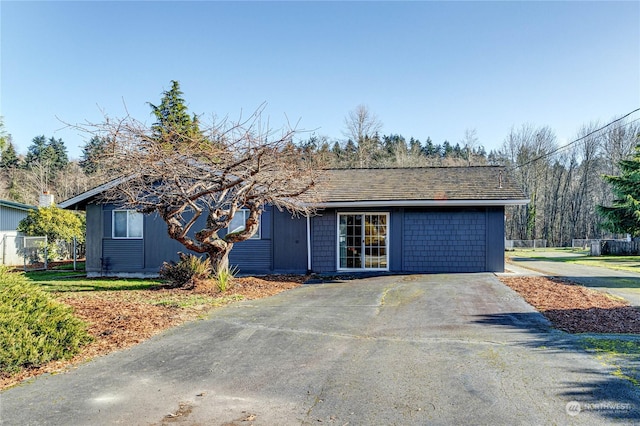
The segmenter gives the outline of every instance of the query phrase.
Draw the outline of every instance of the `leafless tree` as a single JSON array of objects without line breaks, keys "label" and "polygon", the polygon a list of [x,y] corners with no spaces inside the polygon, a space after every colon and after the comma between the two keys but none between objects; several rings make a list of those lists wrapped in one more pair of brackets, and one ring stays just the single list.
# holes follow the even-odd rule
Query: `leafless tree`
[{"label": "leafless tree", "polygon": [[[255,234],[259,226],[259,217],[267,204],[305,216],[314,212],[308,201],[314,200],[314,183],[318,174],[303,159],[291,140],[296,130],[287,130],[278,135],[261,127],[261,108],[247,120],[235,122],[225,121],[213,124],[205,129],[200,122],[202,131],[176,134],[177,129],[166,129],[162,133],[130,117],[115,120],[107,117],[103,123],[82,127],[96,135],[109,138],[110,143],[101,161],[107,171],[118,178],[104,196],[104,200],[148,214],[155,213],[167,223],[168,235],[192,251],[207,254],[216,268],[228,267],[228,255],[234,244],[246,240]],[[225,233],[233,217],[242,209],[248,210],[244,227],[234,232]]]},{"label": "leafless tree", "polygon": [[52,167],[50,162],[46,160],[36,160],[31,163],[28,169],[24,171],[24,181],[26,189],[37,199],[38,196],[51,188],[52,183],[52,175],[51,171]]},{"label": "leafless tree", "polygon": [[344,121],[345,129],[343,135],[358,145],[358,159],[359,167],[363,168],[371,165],[372,155],[377,149],[376,143],[378,142],[377,135],[382,128],[382,123],[376,114],[372,113],[367,106],[360,104],[354,110],[350,111]]},{"label": "leafless tree", "polygon": [[518,206],[509,208],[508,215],[510,219],[508,231],[512,238],[523,239],[529,239],[536,238],[537,231],[541,225],[540,221],[542,217],[538,212],[543,210],[544,200],[544,176],[545,162],[538,160],[545,158],[546,154],[554,150],[556,146],[555,133],[548,127],[536,128],[530,125],[522,125],[519,129],[513,128],[505,140],[501,149],[501,154],[507,164],[513,168],[515,177],[531,200],[527,206]]},{"label": "leafless tree", "polygon": [[465,151],[465,154],[467,158],[467,166],[470,166],[475,163],[473,160],[475,150],[479,144],[479,140],[477,136],[477,132],[475,128],[466,128],[464,136],[462,140],[461,139],[461,144]]}]

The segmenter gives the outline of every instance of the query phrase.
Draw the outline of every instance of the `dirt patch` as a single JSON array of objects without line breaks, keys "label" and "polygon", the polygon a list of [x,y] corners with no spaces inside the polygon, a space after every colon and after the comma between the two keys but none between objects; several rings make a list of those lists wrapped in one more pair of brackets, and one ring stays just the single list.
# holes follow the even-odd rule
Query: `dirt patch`
[{"label": "dirt patch", "polygon": [[593,290],[564,279],[549,277],[500,277],[501,281],[517,292],[530,304],[550,320],[556,328],[571,333],[619,333],[640,334],[640,311],[630,305],[627,301],[600,291]]},{"label": "dirt patch", "polygon": [[49,362],[41,367],[26,369],[17,374],[9,376],[0,376],[0,389],[4,389],[32,377],[46,373],[58,372],[93,358],[135,345],[169,328],[203,316],[215,308],[242,299],[250,300],[268,297],[301,285],[307,277],[296,275],[271,275],[271,276],[235,278],[233,287],[223,294],[219,292],[214,282],[199,282],[193,290],[159,288],[154,290],[131,290],[72,293],[60,293],[56,295],[57,299],[73,307],[75,314],[88,324],[88,331],[95,340],[84,347],[80,354],[69,360]]}]

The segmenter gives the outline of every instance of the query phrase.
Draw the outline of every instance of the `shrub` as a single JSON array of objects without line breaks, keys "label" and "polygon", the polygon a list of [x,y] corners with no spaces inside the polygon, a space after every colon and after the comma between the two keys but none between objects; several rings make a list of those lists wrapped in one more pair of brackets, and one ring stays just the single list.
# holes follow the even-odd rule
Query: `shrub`
[{"label": "shrub", "polygon": [[86,330],[86,325],[72,314],[71,308],[55,300],[35,284],[31,283],[22,273],[9,272],[8,267],[0,266],[0,371],[10,373],[18,371],[21,367],[37,367],[49,361],[68,358],[76,354],[82,346],[92,340]]},{"label": "shrub", "polygon": [[231,288],[233,278],[234,278],[238,271],[238,267],[233,267],[229,268],[228,266],[220,268],[216,271],[216,276],[217,286],[220,292],[224,292]]},{"label": "shrub", "polygon": [[48,207],[41,207],[36,210],[31,210],[26,217],[19,222],[17,230],[23,232],[29,236],[47,236],[47,242],[48,260],[51,261],[64,256],[62,248],[57,242],[59,241],[72,242],[74,237],[80,243],[84,243],[86,227],[86,220],[85,216],[74,212],[58,208],[54,206]]},{"label": "shrub", "polygon": [[187,255],[179,252],[180,260],[177,262],[164,262],[160,272],[160,277],[173,286],[178,287],[192,287],[196,280],[203,280],[210,277],[212,273],[211,261],[207,258],[203,259],[197,256],[191,254]]}]

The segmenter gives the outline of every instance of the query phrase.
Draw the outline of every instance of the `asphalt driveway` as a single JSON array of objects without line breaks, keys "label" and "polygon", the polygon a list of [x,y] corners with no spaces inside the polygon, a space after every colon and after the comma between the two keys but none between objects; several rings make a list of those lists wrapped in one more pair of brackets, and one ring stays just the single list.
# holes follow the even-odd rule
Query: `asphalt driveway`
[{"label": "asphalt driveway", "polygon": [[63,374],[44,376],[0,394],[0,417],[4,425],[53,424],[57,425],[136,424],[269,425],[332,424],[338,425],[509,424],[598,424],[614,422],[634,423],[640,420],[640,400],[638,392],[628,381],[618,378],[594,356],[580,351],[571,335],[550,330],[546,320],[491,274],[438,275],[392,276],[305,286],[268,299],[237,304],[215,311],[209,318],[181,326],[128,350],[102,357]]}]

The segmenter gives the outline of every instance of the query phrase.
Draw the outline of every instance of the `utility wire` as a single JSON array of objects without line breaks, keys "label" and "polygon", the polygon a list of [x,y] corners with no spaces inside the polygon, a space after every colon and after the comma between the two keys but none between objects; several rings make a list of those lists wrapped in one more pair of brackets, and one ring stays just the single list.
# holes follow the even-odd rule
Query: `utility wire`
[{"label": "utility wire", "polygon": [[[545,158],[562,150],[567,148],[572,145],[583,140],[596,133],[618,122],[639,111],[640,111],[640,107],[634,110],[617,119],[612,121],[601,127],[597,129],[592,131],[585,135],[563,146],[557,148],[547,153],[541,155],[522,164],[516,165],[508,170],[515,170]],[[631,123],[627,123],[626,125]]]}]

